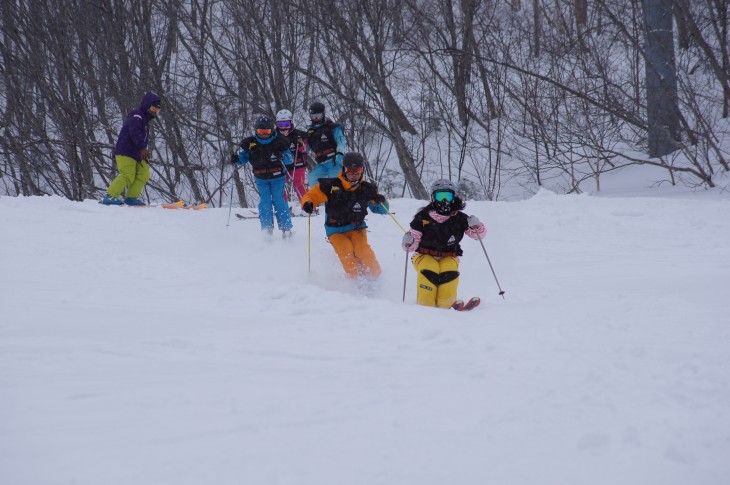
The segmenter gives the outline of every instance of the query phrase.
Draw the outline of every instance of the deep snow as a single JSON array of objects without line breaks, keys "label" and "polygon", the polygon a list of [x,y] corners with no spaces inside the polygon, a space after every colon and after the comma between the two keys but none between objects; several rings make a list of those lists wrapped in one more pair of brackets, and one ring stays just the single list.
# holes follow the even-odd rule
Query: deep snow
[{"label": "deep snow", "polygon": [[[388,216],[369,215],[370,240],[384,269],[380,288],[368,296],[346,279],[324,236],[321,216],[311,219],[311,275],[307,270],[307,218],[297,218],[294,240],[265,242],[255,220],[227,222],[228,208],[196,212],[104,207],[91,200],[81,203],[55,198],[0,198],[0,320],[0,483],[5,485],[98,484],[415,485],[455,484],[718,485],[730,484],[730,202],[726,197],[629,197],[559,196],[545,191],[523,202],[471,202],[466,209],[487,223],[486,247],[507,298],[502,300],[479,243],[465,239],[460,296],[480,295],[484,303],[470,314],[415,306],[414,270],[409,266],[406,303],[401,302],[405,257],[399,245],[402,231]],[[391,206],[404,227],[422,202],[396,199]]]}]

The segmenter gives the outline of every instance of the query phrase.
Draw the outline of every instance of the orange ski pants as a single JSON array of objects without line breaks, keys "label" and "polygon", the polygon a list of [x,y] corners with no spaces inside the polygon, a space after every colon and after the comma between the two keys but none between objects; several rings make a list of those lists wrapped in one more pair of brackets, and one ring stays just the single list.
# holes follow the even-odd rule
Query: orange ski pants
[{"label": "orange ski pants", "polygon": [[338,256],[345,271],[349,277],[354,277],[365,276],[376,277],[381,274],[381,268],[371,247],[368,242],[366,229],[361,229],[342,233],[336,233],[329,236],[329,240]]}]

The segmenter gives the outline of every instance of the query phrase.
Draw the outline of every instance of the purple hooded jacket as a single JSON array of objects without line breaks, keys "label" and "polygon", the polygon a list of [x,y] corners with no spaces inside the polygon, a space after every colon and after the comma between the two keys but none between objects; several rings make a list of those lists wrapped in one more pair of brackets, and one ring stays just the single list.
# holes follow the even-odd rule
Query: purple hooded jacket
[{"label": "purple hooded jacket", "polygon": [[141,161],[140,151],[148,146],[149,130],[148,123],[156,117],[148,110],[153,103],[161,100],[160,96],[153,92],[147,92],[142,99],[139,107],[131,111],[128,115],[121,129],[115,148],[114,154],[130,157],[138,161]]}]

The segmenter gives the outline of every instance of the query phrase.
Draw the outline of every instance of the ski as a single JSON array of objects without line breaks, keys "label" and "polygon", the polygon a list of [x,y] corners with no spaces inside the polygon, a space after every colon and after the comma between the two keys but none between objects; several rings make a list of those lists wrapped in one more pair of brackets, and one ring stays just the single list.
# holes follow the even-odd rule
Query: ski
[{"label": "ski", "polygon": [[192,205],[186,205],[184,201],[177,201],[179,202],[161,204],[161,208],[162,207],[166,209],[171,209],[175,210],[180,209],[197,210],[201,210],[207,207],[207,203],[203,203]]},{"label": "ski", "polygon": [[481,301],[479,297],[473,297],[466,302],[461,300],[457,300],[452,304],[451,308],[458,311],[469,311],[473,309],[479,305]]},{"label": "ski", "polygon": [[461,312],[464,306],[464,302],[461,300],[455,300],[451,307],[450,308]]},{"label": "ski", "polygon": [[186,205],[182,207],[182,209],[193,210],[201,210],[206,208],[208,204],[206,203],[199,203],[201,204],[191,205]]},{"label": "ski", "polygon": [[127,207],[135,209],[156,208],[160,207],[164,208],[165,205],[174,205],[172,204],[155,204],[137,205],[133,205],[123,204],[119,207]]},{"label": "ski", "polygon": [[[235,214],[237,218],[242,220],[251,219],[259,219],[259,214],[255,211],[251,211],[251,213],[242,214],[238,213],[235,213]],[[304,213],[300,214],[302,215],[297,215],[291,214],[291,217],[308,217],[308,214]]]},{"label": "ski", "polygon": [[182,208],[185,204],[185,202],[181,201],[176,201],[178,202],[170,203],[166,203],[160,204],[161,207],[167,209],[175,209]]},{"label": "ski", "polygon": [[178,202],[170,203],[152,204],[139,206],[123,204],[123,206],[134,208],[153,208],[160,207],[166,209],[175,210],[182,209],[197,210],[201,210],[207,207],[208,203],[203,203],[192,205],[186,205],[184,201],[176,201]]}]

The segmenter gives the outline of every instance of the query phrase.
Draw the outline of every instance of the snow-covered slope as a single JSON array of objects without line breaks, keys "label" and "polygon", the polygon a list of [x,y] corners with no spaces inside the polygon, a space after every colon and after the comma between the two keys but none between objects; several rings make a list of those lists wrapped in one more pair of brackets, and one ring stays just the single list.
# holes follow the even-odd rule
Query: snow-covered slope
[{"label": "snow-covered slope", "polygon": [[[227,222],[228,210],[182,211],[104,207],[93,201],[77,203],[58,198],[0,198],[0,483],[7,485],[98,484],[414,485],[459,484],[717,485],[730,483],[730,201],[710,199],[608,198],[541,193],[526,202],[470,203],[466,212],[478,214],[488,225],[486,247],[507,298],[502,300],[479,243],[466,239],[459,295],[480,295],[484,303],[471,313],[416,307],[413,268],[408,267],[406,303],[401,302],[406,258],[400,248],[401,228],[388,216],[369,215],[370,240],[384,270],[379,288],[367,295],[346,279],[324,236],[321,216],[311,220],[311,274],[308,272],[308,219],[295,218],[296,233],[292,241],[265,242],[255,220]],[[405,227],[422,201],[394,200],[395,217]]]}]

